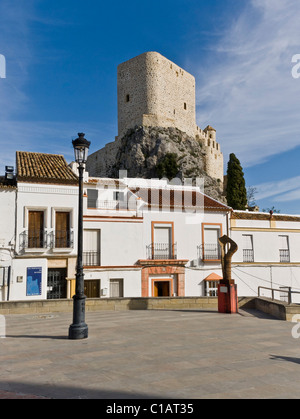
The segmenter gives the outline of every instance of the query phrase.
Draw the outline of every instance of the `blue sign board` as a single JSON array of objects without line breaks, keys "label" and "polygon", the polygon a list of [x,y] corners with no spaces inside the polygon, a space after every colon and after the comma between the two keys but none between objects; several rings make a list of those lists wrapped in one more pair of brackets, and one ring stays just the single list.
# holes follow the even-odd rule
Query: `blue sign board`
[{"label": "blue sign board", "polygon": [[28,296],[32,296],[41,295],[42,274],[42,268],[40,267],[36,267],[32,268],[27,268],[27,288],[26,295]]}]

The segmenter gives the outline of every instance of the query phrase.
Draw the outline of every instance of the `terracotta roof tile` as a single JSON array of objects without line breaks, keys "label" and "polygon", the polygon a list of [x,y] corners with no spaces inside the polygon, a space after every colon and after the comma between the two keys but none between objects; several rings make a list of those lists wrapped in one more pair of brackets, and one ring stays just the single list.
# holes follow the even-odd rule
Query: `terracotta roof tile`
[{"label": "terracotta roof tile", "polygon": [[17,180],[19,181],[38,182],[71,184],[77,184],[78,178],[71,169],[62,155],[49,154],[17,151],[16,153],[17,171]]},{"label": "terracotta roof tile", "polygon": [[[232,219],[249,220],[270,220],[272,216],[268,213],[252,212],[244,211],[246,212],[233,211],[231,217]],[[300,222],[300,216],[294,215],[277,214],[273,214],[272,219],[276,221],[283,221]]]},{"label": "terracotta roof tile", "polygon": [[220,281],[222,278],[223,280],[223,278],[215,273],[213,273],[211,274],[205,278],[204,277],[204,281]]}]

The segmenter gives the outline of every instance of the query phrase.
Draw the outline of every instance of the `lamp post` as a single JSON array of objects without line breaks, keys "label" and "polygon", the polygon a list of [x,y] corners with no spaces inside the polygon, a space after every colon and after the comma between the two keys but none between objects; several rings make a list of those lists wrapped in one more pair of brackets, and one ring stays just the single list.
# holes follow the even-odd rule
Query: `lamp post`
[{"label": "lamp post", "polygon": [[76,291],[73,297],[73,324],[70,325],[69,330],[69,339],[84,339],[88,337],[88,327],[85,322],[85,304],[84,285],[83,262],[82,263],[83,255],[83,244],[82,246],[83,238],[83,175],[87,158],[90,142],[84,138],[85,134],[80,132],[77,139],[72,141],[75,155],[75,160],[78,165],[79,175],[79,195],[78,218],[78,251],[76,271]]}]

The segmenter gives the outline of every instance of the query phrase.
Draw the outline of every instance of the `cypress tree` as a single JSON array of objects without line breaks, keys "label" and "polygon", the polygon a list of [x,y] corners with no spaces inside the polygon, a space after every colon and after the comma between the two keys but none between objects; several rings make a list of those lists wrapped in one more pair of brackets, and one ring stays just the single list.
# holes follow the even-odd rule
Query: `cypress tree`
[{"label": "cypress tree", "polygon": [[236,210],[245,210],[247,203],[247,194],[243,170],[239,160],[238,160],[236,156],[232,153],[229,160],[227,170],[227,187],[226,194],[227,202],[229,206]]}]

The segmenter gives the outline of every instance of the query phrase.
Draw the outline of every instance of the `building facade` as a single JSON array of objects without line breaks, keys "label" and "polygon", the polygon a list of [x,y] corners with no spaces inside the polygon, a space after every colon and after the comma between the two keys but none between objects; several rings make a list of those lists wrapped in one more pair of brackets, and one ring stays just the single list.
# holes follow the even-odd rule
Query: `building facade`
[{"label": "building facade", "polygon": [[239,295],[248,296],[262,295],[268,297],[272,296],[271,288],[274,290],[274,298],[279,300],[288,301],[288,290],[293,291],[291,295],[293,303],[300,303],[300,257],[299,253],[300,245],[300,216],[241,211],[233,211],[231,215],[230,226],[230,232],[232,239],[238,243],[239,248],[232,260],[232,267],[233,277],[237,282],[239,290]]},{"label": "building facade", "polygon": [[95,297],[104,296],[132,297],[137,296],[147,297],[166,296],[198,296],[206,294],[208,285],[206,278],[213,273],[221,275],[220,253],[217,239],[228,230],[228,216],[230,208],[206,196],[195,187],[169,186],[165,180],[153,181],[142,179],[125,179],[118,180],[90,178],[86,186],[86,206],[84,218],[84,234],[86,241],[84,254],[86,281],[91,281],[96,292]]},{"label": "building facade", "polygon": [[72,294],[71,287],[75,277],[75,267],[77,254],[76,243],[77,208],[78,194],[77,177],[68,166],[63,156],[38,153],[16,152],[16,178],[13,192],[1,202],[1,209],[8,214],[5,223],[6,227],[1,228],[1,234],[6,231],[5,246],[10,245],[10,254],[9,267],[10,273],[9,280],[2,282],[2,300],[14,300],[67,298]]},{"label": "building facade", "polygon": [[[174,296],[216,296],[219,281],[222,277],[221,255],[218,239],[225,234],[231,237],[239,247],[232,260],[232,276],[237,286],[239,296],[270,296],[273,289],[275,298],[287,301],[289,295],[286,291],[292,291],[292,302],[300,303],[300,216],[236,211],[204,194],[199,187],[170,183],[164,180],[94,178],[85,173],[84,182],[83,256],[85,293],[88,298],[157,297]],[[68,166],[63,156],[35,153],[17,152],[17,174],[13,180],[0,177],[0,207],[2,216],[0,220],[0,297],[1,301],[36,300],[70,298],[75,294],[75,277],[77,254],[78,181],[75,164]]]}]

